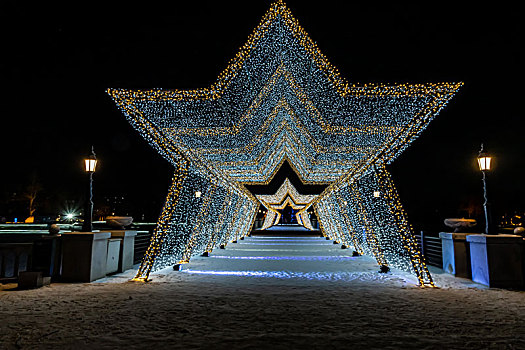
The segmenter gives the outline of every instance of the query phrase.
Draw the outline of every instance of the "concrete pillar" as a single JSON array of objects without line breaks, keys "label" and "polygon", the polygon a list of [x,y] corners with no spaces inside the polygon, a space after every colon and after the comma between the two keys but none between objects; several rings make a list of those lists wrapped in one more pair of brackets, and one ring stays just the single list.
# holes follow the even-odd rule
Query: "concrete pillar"
[{"label": "concrete pillar", "polygon": [[466,240],[467,236],[474,233],[458,233],[440,232],[439,236],[442,242],[442,252],[443,270],[457,277],[471,278],[471,265],[469,244]]},{"label": "concrete pillar", "polygon": [[66,281],[79,282],[90,282],[101,278],[106,277],[108,240],[111,236],[111,232],[71,232],[62,234],[62,279]]},{"label": "concrete pillar", "polygon": [[473,281],[492,287],[507,288],[522,288],[524,284],[522,271],[523,263],[522,248],[523,240],[521,236],[513,235],[494,235],[477,234],[473,235],[468,235],[466,239],[470,246],[470,250],[472,274]]},{"label": "concrete pillar", "polygon": [[134,241],[138,231],[130,230],[113,230],[108,232],[112,233],[111,234],[111,238],[120,238],[121,240],[120,255],[118,268],[118,272],[123,272],[129,269],[133,268],[134,254]]}]

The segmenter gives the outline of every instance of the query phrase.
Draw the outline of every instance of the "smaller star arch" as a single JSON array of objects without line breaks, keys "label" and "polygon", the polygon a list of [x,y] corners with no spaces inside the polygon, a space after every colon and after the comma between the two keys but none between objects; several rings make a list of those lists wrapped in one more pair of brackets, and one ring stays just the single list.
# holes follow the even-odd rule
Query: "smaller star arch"
[{"label": "smaller star arch", "polygon": [[308,195],[300,194],[287,177],[274,195],[256,195],[257,198],[267,210],[266,217],[261,229],[265,230],[275,225],[280,221],[281,215],[280,210],[284,209],[288,204],[295,210],[299,210],[296,214],[297,222],[302,226],[310,230],[314,230],[308,215],[307,210],[313,203],[317,199],[318,195]]}]

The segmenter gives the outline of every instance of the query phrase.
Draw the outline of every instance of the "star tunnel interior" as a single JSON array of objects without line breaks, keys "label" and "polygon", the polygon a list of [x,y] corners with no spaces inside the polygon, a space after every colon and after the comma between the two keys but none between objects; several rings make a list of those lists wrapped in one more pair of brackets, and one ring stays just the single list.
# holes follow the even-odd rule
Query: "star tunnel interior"
[{"label": "star tunnel interior", "polygon": [[[301,220],[298,216],[300,209],[295,206],[290,205],[294,199],[288,194],[279,199],[279,204],[288,203],[284,205],[280,205],[275,209],[278,213],[271,226],[267,228],[272,230],[260,229],[265,227],[266,220],[270,214],[268,209],[262,201],[260,205],[253,228],[251,233],[260,235],[265,233],[274,235],[283,234],[304,234],[319,235],[319,229],[315,212],[311,207],[306,208],[307,212]],[[319,185],[305,184],[291,166],[286,159],[274,174],[272,179],[266,184],[260,185],[246,185],[246,188],[257,198],[261,195],[274,195],[283,184],[287,181],[302,195],[311,195],[318,196],[325,190],[328,185],[321,184]],[[308,227],[311,227],[311,232],[305,227],[304,220],[310,220]]]}]

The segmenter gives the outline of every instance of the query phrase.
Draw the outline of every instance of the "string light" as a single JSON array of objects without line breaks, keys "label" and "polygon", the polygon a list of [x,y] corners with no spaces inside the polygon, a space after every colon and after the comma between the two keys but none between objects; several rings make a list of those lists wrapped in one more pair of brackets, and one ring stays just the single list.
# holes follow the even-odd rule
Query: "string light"
[{"label": "string light", "polygon": [[[337,241],[354,246],[356,251],[374,255],[380,265],[403,268],[417,274],[422,285],[432,285],[431,277],[414,242],[412,233],[386,168],[427,126],[460,88],[461,83],[393,84],[349,84],[320,51],[282,1],[274,2],[246,43],[211,87],[194,90],[144,90],[108,89],[108,93],[130,122],[158,152],[175,166],[174,179],[149,247],[136,279],[147,279],[150,272],[173,264],[187,262],[191,257],[247,235],[256,217],[259,201],[245,188],[244,184],[268,184],[284,161],[288,161],[303,183],[330,185],[313,203],[322,231]],[[300,209],[299,220],[306,226],[309,222],[305,207]],[[275,221],[279,216],[268,207],[267,219]],[[381,197],[369,196],[379,188]],[[401,231],[395,235],[393,226]]]}]

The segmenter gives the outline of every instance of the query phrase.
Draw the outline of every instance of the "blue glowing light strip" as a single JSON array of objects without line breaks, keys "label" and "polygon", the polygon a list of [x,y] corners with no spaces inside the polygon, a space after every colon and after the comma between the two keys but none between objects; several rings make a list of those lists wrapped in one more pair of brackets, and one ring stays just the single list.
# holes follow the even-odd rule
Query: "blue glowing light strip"
[{"label": "blue glowing light strip", "polygon": [[265,252],[304,252],[307,250],[303,249],[262,249],[256,248],[252,249],[246,248],[236,248],[232,250],[239,251],[246,251]]},{"label": "blue glowing light strip", "polygon": [[191,274],[207,275],[226,276],[253,277],[287,279],[296,279],[324,281],[346,281],[357,280],[361,281],[365,280],[370,281],[377,281],[392,278],[387,274],[379,274],[376,272],[357,272],[359,273],[345,271],[323,272],[318,273],[314,272],[275,271],[238,271],[198,270],[184,269],[180,272]]},{"label": "blue glowing light strip", "polygon": [[310,243],[312,244],[304,243],[297,243],[299,244],[291,243],[251,243],[253,242],[246,243],[242,242],[238,242],[237,244],[246,245],[276,245],[301,246],[326,246],[334,244],[332,242],[324,243]]},{"label": "blue glowing light strip", "polygon": [[351,260],[356,259],[356,257],[348,256],[232,256],[210,255],[211,258],[223,259],[242,260],[286,260],[309,261],[324,261],[331,260],[329,261]]},{"label": "blue glowing light strip", "polygon": [[[322,240],[296,240],[292,239],[286,240],[285,239],[279,240],[273,240],[267,239],[269,240],[260,240],[257,242],[312,242],[314,243],[319,242],[323,242],[324,244],[325,240],[324,239]],[[245,244],[250,243],[251,240],[246,242],[246,241],[242,243]]]},{"label": "blue glowing light strip", "polygon": [[[252,236],[246,239],[247,240],[264,240],[283,239],[289,239],[292,237],[288,236],[270,236],[266,237],[262,236]],[[325,238],[314,237],[302,236],[297,236],[298,238],[302,239],[313,240],[311,241],[321,240]],[[270,231],[270,228],[269,230],[266,231]]]}]

